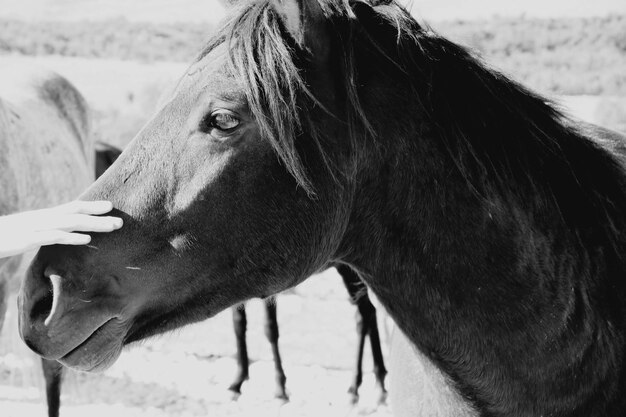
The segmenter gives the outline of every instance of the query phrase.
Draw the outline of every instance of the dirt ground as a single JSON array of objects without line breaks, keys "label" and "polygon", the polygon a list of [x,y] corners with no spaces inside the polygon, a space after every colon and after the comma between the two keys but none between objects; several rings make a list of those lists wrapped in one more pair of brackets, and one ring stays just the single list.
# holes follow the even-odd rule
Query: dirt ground
[{"label": "dirt ground", "polygon": [[[236,371],[235,344],[230,310],[209,320],[129,347],[113,367],[102,374],[69,373],[63,387],[61,416],[65,417],[104,416],[126,417],[203,416],[249,416],[320,417],[361,416],[386,417],[391,415],[388,406],[378,404],[369,348],[365,348],[364,381],[359,402],[353,406],[347,393],[351,380],[356,349],[355,308],[350,303],[340,278],[333,269],[312,278],[289,293],[278,297],[280,340],[290,398],[289,403],[274,399],[274,375],[271,351],[263,333],[264,311],[261,301],[251,301],[248,306],[248,339],[251,362],[250,379],[243,387],[241,396],[235,399],[227,388]],[[45,415],[45,398],[39,360],[23,346],[16,329],[15,304],[13,300],[0,340],[0,417],[39,417]],[[389,330],[387,321],[381,318],[381,334],[384,344]]]}]

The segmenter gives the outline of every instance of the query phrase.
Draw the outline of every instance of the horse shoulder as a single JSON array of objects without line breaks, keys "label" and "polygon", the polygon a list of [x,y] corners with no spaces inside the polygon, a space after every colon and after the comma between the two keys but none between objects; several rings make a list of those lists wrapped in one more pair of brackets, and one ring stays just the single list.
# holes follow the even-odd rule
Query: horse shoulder
[{"label": "horse shoulder", "polygon": [[0,170],[0,198],[3,214],[55,205],[73,199],[94,180],[94,161],[93,138],[89,131],[89,112],[85,100],[75,87],[64,78],[51,71],[19,65],[0,65],[0,89],[3,101],[3,133],[0,137],[0,146],[5,164]]},{"label": "horse shoulder", "polygon": [[91,114],[88,104],[76,87],[65,78],[53,71],[44,68],[28,66],[21,64],[13,64],[0,67],[0,91],[4,99],[15,106],[20,114],[37,112],[38,116],[44,118],[42,123],[51,125],[62,124],[66,127],[70,134],[79,144],[86,158],[91,160],[94,150],[93,139],[91,133]]}]

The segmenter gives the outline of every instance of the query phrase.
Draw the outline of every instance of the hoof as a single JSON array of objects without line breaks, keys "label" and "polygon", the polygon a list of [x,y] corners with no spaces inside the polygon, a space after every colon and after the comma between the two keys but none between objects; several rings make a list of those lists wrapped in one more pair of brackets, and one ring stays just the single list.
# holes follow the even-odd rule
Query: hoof
[{"label": "hoof", "polygon": [[230,397],[229,401],[238,401],[241,395],[241,393],[230,390],[229,389]]},{"label": "hoof", "polygon": [[359,399],[358,388],[351,386],[348,390],[350,404],[352,404],[353,405],[358,403]]},{"label": "hoof", "polygon": [[386,405],[387,403],[387,398],[388,394],[386,390],[382,389],[384,390],[381,390],[379,395],[378,402],[377,400],[378,405]]},{"label": "hoof", "polygon": [[233,382],[227,389],[238,396],[241,395],[241,388],[243,384],[243,381],[235,381],[237,382]]},{"label": "hoof", "polygon": [[275,398],[285,403],[289,401],[289,398],[285,390],[283,389],[278,389],[275,394]]}]

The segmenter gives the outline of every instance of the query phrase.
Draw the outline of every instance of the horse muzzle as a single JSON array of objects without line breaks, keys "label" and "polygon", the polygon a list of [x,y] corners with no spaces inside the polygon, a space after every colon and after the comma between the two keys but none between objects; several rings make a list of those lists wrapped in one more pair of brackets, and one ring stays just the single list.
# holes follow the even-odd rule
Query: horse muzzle
[{"label": "horse muzzle", "polygon": [[85,371],[103,370],[112,364],[120,354],[127,327],[120,318],[119,310],[113,308],[111,301],[114,297],[106,296],[106,291],[95,291],[82,288],[79,281],[73,280],[69,273],[60,273],[49,267],[41,268],[36,261],[31,266],[23,283],[18,299],[20,336],[29,348],[46,359],[57,360],[66,366]]}]

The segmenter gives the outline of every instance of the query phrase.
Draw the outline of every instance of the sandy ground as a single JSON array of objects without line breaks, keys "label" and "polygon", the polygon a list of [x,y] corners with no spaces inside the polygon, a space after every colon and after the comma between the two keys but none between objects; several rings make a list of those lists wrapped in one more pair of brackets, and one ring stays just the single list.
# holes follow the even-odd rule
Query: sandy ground
[{"label": "sandy ground", "polygon": [[[240,398],[234,398],[227,388],[237,368],[234,359],[235,343],[229,310],[209,320],[128,348],[113,367],[101,374],[69,373],[63,388],[62,416],[114,416],[118,417],[153,416],[280,416],[309,417],[371,416],[382,417],[391,416],[388,407],[377,403],[378,394],[371,371],[371,358],[367,349],[364,367],[366,371],[359,404],[353,405],[347,392],[351,379],[356,347],[356,335],[354,323],[354,307],[349,303],[340,278],[333,269],[312,278],[278,300],[278,312],[281,336],[280,340],[290,401],[285,403],[274,398],[274,372],[270,348],[263,334],[264,311],[260,300],[248,303],[248,341],[251,360],[250,379],[244,386]],[[22,345],[16,330],[15,307],[14,302],[0,339],[0,417],[45,416],[45,402],[39,360]],[[381,322],[382,338],[386,340],[387,327]]]}]

